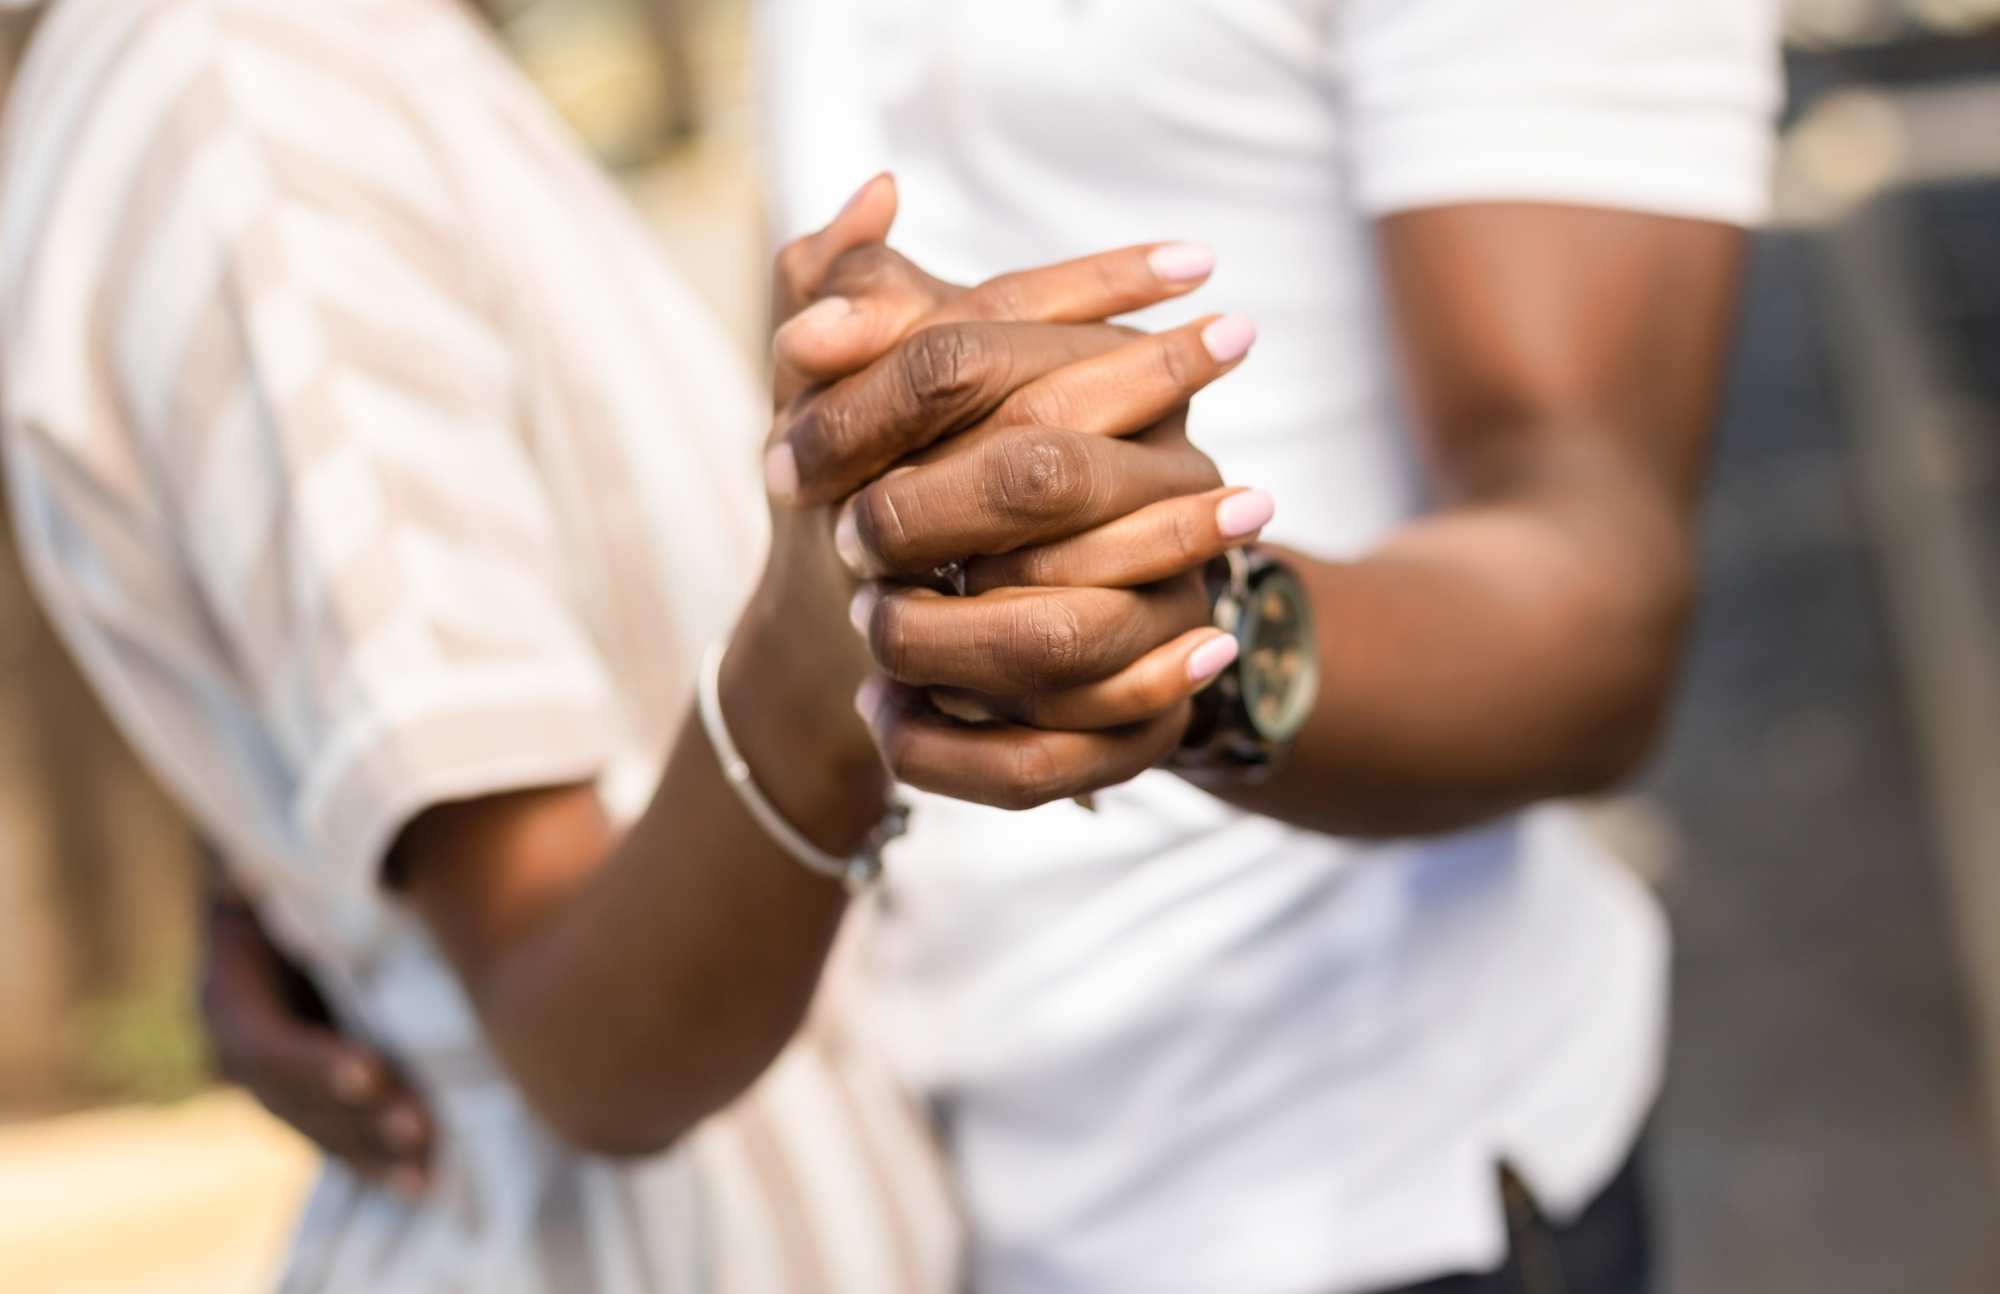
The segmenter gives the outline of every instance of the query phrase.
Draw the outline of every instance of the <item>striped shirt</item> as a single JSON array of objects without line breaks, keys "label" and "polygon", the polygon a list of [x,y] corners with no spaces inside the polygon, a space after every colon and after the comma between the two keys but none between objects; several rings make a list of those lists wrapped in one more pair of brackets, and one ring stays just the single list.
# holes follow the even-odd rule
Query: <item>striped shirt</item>
[{"label": "striped shirt", "polygon": [[222,851],[274,935],[312,971],[345,1022],[401,1059],[433,1100],[442,1132],[436,1191],[414,1206],[330,1166],[304,1217],[285,1289],[303,1291],[917,1292],[952,1287],[956,1237],[939,1175],[907,1104],[854,1035],[816,1023],[744,1102],[659,1159],[619,1165],[574,1154],[540,1126],[483,1046],[473,1014],[420,924],[379,886],[380,861],[401,825],[429,804],[594,778],[616,812],[636,811],[684,712],[699,651],[735,610],[762,544],[753,442],[767,415],[737,356],[671,273],[648,231],[462,8],[448,0],[57,0],[43,17],[7,108],[0,176],[0,407],[13,508],[38,592],[127,735]]}]

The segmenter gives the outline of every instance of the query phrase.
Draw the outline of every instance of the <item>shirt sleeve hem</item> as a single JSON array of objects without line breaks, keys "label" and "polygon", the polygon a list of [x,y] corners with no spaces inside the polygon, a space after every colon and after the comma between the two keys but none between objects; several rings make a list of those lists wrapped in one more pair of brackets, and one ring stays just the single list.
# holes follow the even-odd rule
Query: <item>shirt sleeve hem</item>
[{"label": "shirt sleeve hem", "polygon": [[534,681],[513,676],[478,682],[455,681],[449,701],[391,721],[375,720],[371,730],[353,729],[330,748],[347,751],[310,776],[301,793],[299,818],[306,838],[336,883],[361,897],[378,891],[385,860],[398,835],[416,816],[436,805],[510,792],[595,781],[616,754],[619,728],[606,691],[585,681],[556,678]]},{"label": "shirt sleeve hem", "polygon": [[1474,119],[1459,113],[1427,114],[1375,130],[1362,150],[1357,183],[1359,204],[1371,216],[1480,201],[1540,201],[1625,210],[1754,227],[1770,218],[1775,139],[1770,129],[1741,115],[1655,120],[1648,114],[1575,114],[1548,107],[1484,110]]}]

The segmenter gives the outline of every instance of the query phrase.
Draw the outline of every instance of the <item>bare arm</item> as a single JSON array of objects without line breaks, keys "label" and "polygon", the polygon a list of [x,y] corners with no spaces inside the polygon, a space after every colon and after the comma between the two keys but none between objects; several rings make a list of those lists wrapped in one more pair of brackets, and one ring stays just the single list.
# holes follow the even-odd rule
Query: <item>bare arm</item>
[{"label": "bare arm", "polygon": [[[775,1057],[803,1017],[844,905],[839,888],[801,868],[770,843],[725,782],[701,724],[687,723],[644,817],[620,839],[589,787],[553,788],[430,809],[402,832],[390,865],[466,985],[494,1048],[541,1115],[574,1142],[605,1153],[650,1153],[734,1097]],[[773,553],[723,669],[722,708],[757,782],[790,821],[829,852],[849,852],[880,818],[888,776],[853,701],[868,659],[849,618],[853,583],[836,556],[833,507],[805,496],[797,467],[779,487]],[[1171,364],[1150,363],[1140,387],[1165,388],[1169,408],[1231,366],[1204,353],[1194,331],[1142,342],[1118,331],[997,320],[974,310],[965,321],[917,332],[849,379],[786,408],[779,439],[820,482],[824,446],[859,452],[885,437],[875,469],[962,426],[976,427],[1021,392],[1102,358],[1115,368],[1132,346],[1179,348]],[[996,551],[1089,528],[1161,498],[1217,485],[1210,465],[1182,441],[1133,449],[1155,472],[1148,482],[1116,468],[1118,448],[1108,438],[1093,467],[1123,486],[1094,490],[1084,504],[989,510],[991,439],[973,435],[929,470],[903,477],[897,488],[910,544],[941,526],[967,551]],[[1183,660],[1198,644],[1200,611],[1160,600],[1143,608],[1116,664],[1168,654],[1178,682],[1153,698],[1174,711],[1195,687]],[[1144,248],[1045,277],[1105,297],[1085,313],[1107,316],[1190,288],[1148,273]],[[993,647],[937,627],[915,626],[907,646],[931,659],[1005,667],[1029,689],[1064,668],[1031,637]],[[1115,781],[1158,759],[1179,729],[1159,721],[1154,746],[1106,737],[1076,757],[1122,768]],[[996,760],[967,779],[970,794],[1017,795],[1012,761]],[[1003,294],[1018,301],[1024,284],[1011,280]]]},{"label": "bare arm", "polygon": [[1690,545],[1694,510],[1737,297],[1743,236],[1729,227],[1625,213],[1528,205],[1493,205],[1423,211],[1386,220],[1381,232],[1385,277],[1417,435],[1439,505],[1357,562],[1329,562],[1293,555],[1315,603],[1323,666],[1322,697],[1283,774],[1265,786],[1222,790],[1236,804],[1335,834],[1400,836],[1454,830],[1543,798],[1598,791],[1629,774],[1653,744],[1673,681],[1694,586]]}]

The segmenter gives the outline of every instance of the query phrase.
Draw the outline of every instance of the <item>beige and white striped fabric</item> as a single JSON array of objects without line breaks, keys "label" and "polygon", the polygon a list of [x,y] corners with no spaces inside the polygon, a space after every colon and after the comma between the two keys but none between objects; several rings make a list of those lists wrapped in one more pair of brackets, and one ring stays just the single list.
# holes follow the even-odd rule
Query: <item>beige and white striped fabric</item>
[{"label": "beige and white striped fabric", "polygon": [[224,851],[273,932],[310,966],[348,1022],[403,1059],[431,1094],[444,1132],[438,1191],[417,1208],[331,1168],[303,1219],[285,1289],[306,1293],[460,1290],[528,1294],[929,1294],[954,1288],[959,1264],[954,1214],[921,1123],[861,1037],[857,1011],[827,1009],[752,1095],[673,1153],[636,1166],[589,1160],[560,1147],[535,1121],[482,1046],[473,1016],[423,930],[377,886],[383,849],[411,813],[438,800],[594,777],[617,808],[641,798],[686,707],[699,650],[734,611],[761,544],[753,444],[765,416],[738,359],[667,269],[650,236],[461,7],[449,0],[56,0],[44,16],[8,104],[0,179],[0,397],[9,484],[33,575],[57,622],[131,739]]}]

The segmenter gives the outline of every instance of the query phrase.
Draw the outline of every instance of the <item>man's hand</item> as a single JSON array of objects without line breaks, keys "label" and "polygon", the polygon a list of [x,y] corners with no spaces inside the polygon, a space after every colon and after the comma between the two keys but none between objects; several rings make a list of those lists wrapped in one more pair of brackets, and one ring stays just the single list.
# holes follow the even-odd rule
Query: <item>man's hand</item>
[{"label": "man's hand", "polygon": [[339,1031],[314,987],[271,943],[247,903],[227,887],[211,859],[199,1004],[222,1076],[248,1090],[270,1111],[329,1155],[411,1197],[421,1195],[427,1186],[433,1129],[421,1097],[405,1083],[388,1057]]},{"label": "man's hand", "polygon": [[[867,578],[851,610],[883,677],[857,699],[891,770],[905,783],[1016,809],[1126,781],[1172,752],[1186,726],[1189,698],[1233,660],[1235,642],[1212,628],[1199,571],[1216,555],[1253,537],[1272,516],[1269,495],[1224,489],[1212,463],[1186,440],[1187,400],[1240,363],[1256,336],[1247,319],[1214,316],[1153,337],[1098,322],[1184,292],[1205,279],[1213,261],[1203,248],[1172,244],[1138,247],[959,288],[929,277],[886,248],[868,243],[831,256],[794,247],[781,260],[781,296],[804,297],[813,271],[832,295],[790,320],[776,338],[783,390],[796,391],[781,416],[766,469],[775,499],[795,509],[840,503],[834,545],[850,574]],[[970,597],[952,599],[925,585],[940,567],[962,567]],[[879,181],[855,200],[863,205],[883,197]]]}]

